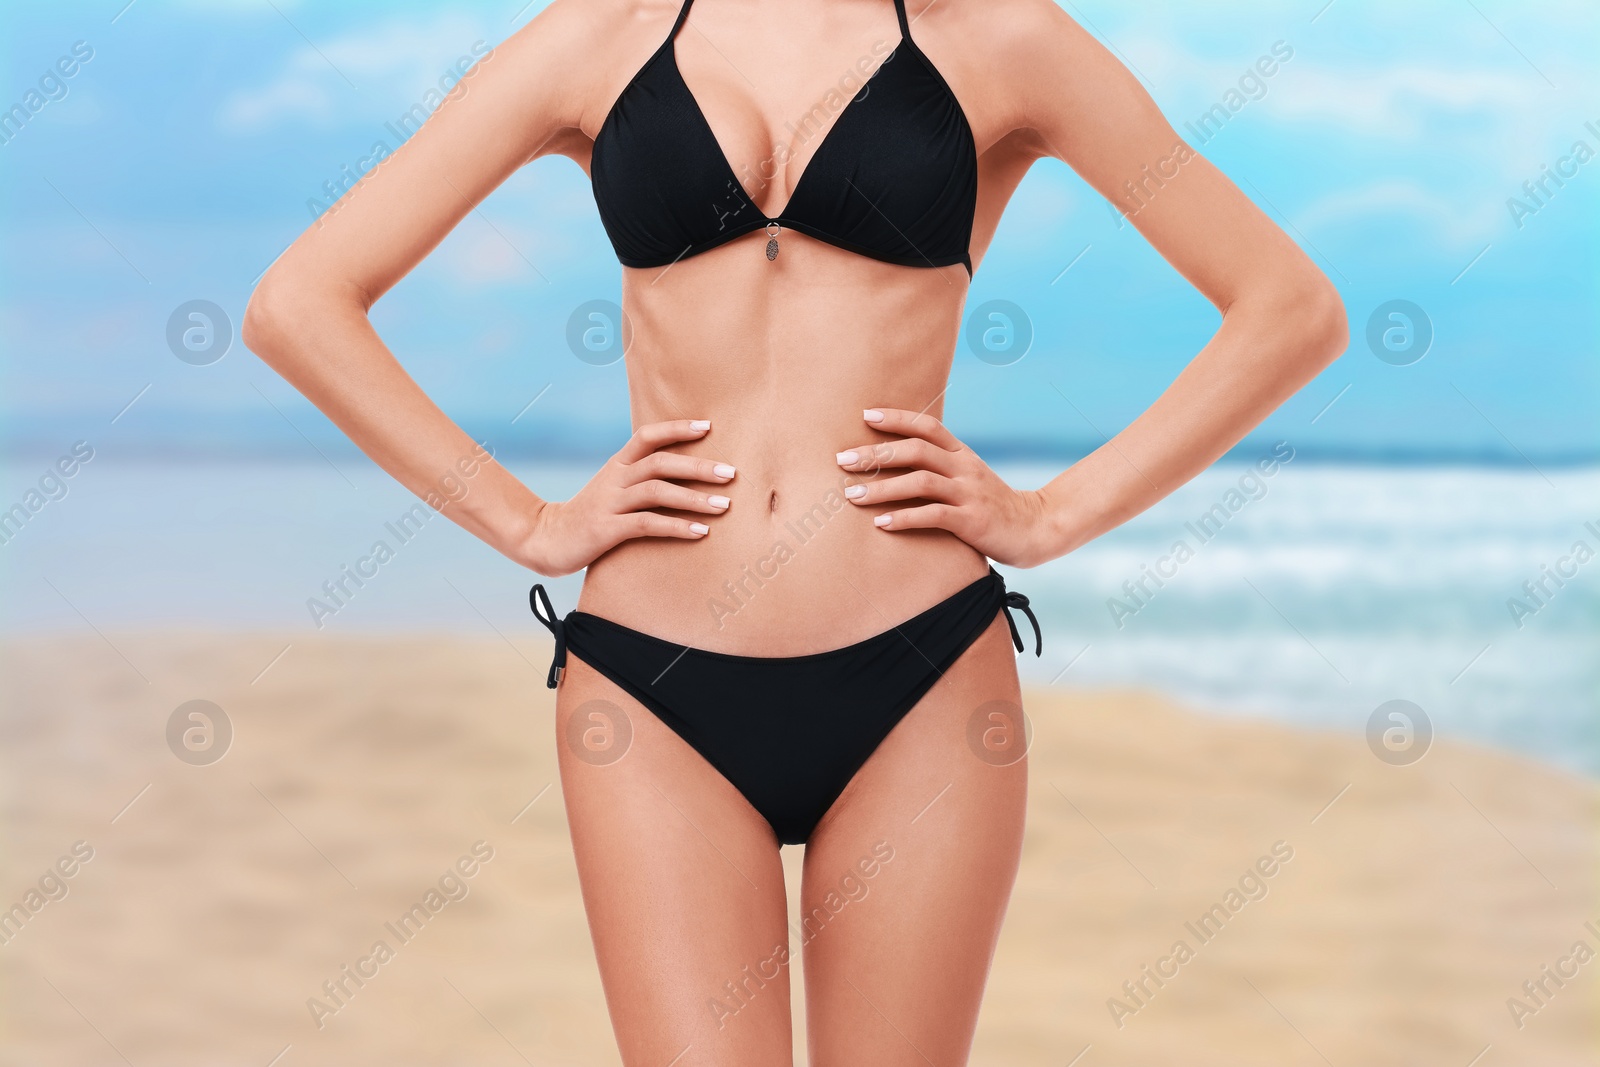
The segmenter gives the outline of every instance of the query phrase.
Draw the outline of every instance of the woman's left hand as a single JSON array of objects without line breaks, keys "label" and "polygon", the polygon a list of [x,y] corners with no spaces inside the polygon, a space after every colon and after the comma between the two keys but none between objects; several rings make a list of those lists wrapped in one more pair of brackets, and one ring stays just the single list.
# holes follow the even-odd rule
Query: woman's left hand
[{"label": "woman's left hand", "polygon": [[889,533],[932,527],[947,530],[991,559],[1006,565],[1032,567],[1053,558],[1052,517],[1041,492],[1013,490],[934,416],[905,410],[885,408],[864,411],[864,420],[882,432],[903,435],[903,439],[859,446],[837,454],[837,461],[844,470],[867,475],[868,479],[847,487],[846,496],[854,505],[871,506],[909,500],[929,501],[918,506],[880,512],[873,523]]}]

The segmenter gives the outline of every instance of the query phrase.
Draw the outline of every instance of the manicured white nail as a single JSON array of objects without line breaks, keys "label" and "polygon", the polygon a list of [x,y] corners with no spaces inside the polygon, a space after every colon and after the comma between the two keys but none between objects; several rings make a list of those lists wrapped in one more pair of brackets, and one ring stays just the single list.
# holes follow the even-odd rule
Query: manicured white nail
[{"label": "manicured white nail", "polygon": [[711,424],[709,420],[695,420],[690,423],[691,430],[696,431],[709,431]]},{"label": "manicured white nail", "polygon": [[709,533],[709,527],[703,523],[693,522],[689,527],[691,532],[698,535],[704,535]]},{"label": "manicured white nail", "polygon": [[724,509],[730,506],[730,500],[727,496],[713,495],[708,498],[710,506],[721,509]]},{"label": "manicured white nail", "polygon": [[734,466],[726,464],[717,464],[714,469],[715,475],[720,478],[731,478],[735,476],[737,470]]},{"label": "manicured white nail", "polygon": [[882,411],[875,409],[866,409],[863,413],[863,417],[865,421],[874,423],[882,421],[884,417]]},{"label": "manicured white nail", "polygon": [[858,453],[854,450],[837,453],[836,460],[841,465],[849,465],[857,462],[859,458]]},{"label": "manicured white nail", "polygon": [[883,514],[874,518],[874,525],[878,527],[888,527],[892,519],[891,514]]},{"label": "manicured white nail", "polygon": [[845,496],[850,499],[857,499],[866,495],[866,487],[859,485],[846,487]]}]

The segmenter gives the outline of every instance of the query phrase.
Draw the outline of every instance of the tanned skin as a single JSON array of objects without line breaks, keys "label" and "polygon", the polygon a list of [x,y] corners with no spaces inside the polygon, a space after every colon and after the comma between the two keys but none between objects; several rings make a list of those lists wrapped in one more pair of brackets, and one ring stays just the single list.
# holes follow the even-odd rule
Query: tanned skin
[{"label": "tanned skin", "polygon": [[[1336,290],[1296,245],[1211,164],[1185,146],[1133,75],[1050,0],[907,0],[914,38],[958,95],[981,155],[972,259],[981,262],[1006,202],[1036,159],[1060,158],[1109,200],[1131,211],[1124,183],[1168,172],[1129,221],[1222,314],[1218,331],[1143,415],[1038,491],[1011,489],[940,420],[969,283],[965,269],[891,266],[786,231],[778,260],[768,263],[760,231],[662,269],[622,269],[623,306],[634,331],[627,366],[634,435],[573,499],[550,502],[491,460],[445,514],[504,555],[545,576],[587,571],[578,607],[695,649],[789,657],[839,647],[887,630],[985,574],[988,560],[1028,568],[1062,556],[1140,513],[1211,464],[1345,349],[1346,319]],[[1021,700],[1010,636],[999,617],[874,753],[807,843],[799,913],[814,919],[804,938],[790,936],[779,847],[770,828],[731,785],[646,709],[574,656],[557,697],[557,737],[584,702],[602,698],[624,710],[634,730],[626,757],[602,767],[559,745],[565,801],[599,967],[623,1061],[631,1067],[791,1064],[790,966],[771,963],[779,946],[804,955],[809,1055],[817,1066],[964,1064],[1022,844],[1027,760],[996,767],[968,748],[967,723],[984,703]],[[587,169],[593,140],[617,95],[670,31],[678,0],[556,0],[486,58],[420,131],[295,243],[261,281],[244,318],[244,340],[399,481],[422,496],[477,446],[415,384],[369,324],[368,310],[512,172],[544,156],[563,155]],[[786,125],[808,114],[866,57],[875,65],[900,37],[891,0],[697,0],[675,46],[679,66],[754,205],[778,214],[822,138],[787,145]],[[835,912],[842,879],[853,874],[869,891]],[[815,534],[800,545],[786,527],[810,517]],[[859,864],[890,851],[867,881]]]}]

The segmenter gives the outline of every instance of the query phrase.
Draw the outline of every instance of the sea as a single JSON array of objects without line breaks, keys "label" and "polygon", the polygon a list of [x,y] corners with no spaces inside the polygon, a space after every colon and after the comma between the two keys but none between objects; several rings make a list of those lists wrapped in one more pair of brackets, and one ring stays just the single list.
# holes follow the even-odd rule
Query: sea
[{"label": "sea", "polygon": [[[1364,734],[1375,747],[1396,722],[1439,738],[1505,749],[1586,777],[1600,774],[1600,467],[1349,465],[1295,458],[1272,464],[1222,462],[1125,526],[1062,558],[1029,571],[1000,566],[1010,588],[1027,594],[1044,630],[1044,656],[1018,659],[1026,684],[1066,688],[1152,690],[1203,711]],[[0,508],[37,503],[24,524],[0,527],[0,631],[10,634],[273,630],[307,644],[335,635],[441,632],[516,641],[543,632],[527,610],[530,575],[437,515],[418,522],[412,497],[359,455],[321,454],[306,460],[94,457],[63,479],[51,456],[0,465]],[[545,496],[564,499],[585,482],[594,464],[511,462],[507,466]],[[334,602],[325,589],[382,541],[390,549],[358,589]],[[996,466],[1013,486],[1042,486],[1060,468],[1039,462]],[[580,578],[549,582],[559,611],[575,603]]]}]

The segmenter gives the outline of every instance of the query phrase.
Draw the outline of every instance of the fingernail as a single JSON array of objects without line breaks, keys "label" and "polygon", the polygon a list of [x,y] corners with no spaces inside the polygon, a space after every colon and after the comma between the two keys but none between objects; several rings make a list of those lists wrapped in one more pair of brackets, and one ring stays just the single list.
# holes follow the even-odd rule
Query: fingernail
[{"label": "fingernail", "polygon": [[696,431],[709,431],[711,424],[709,420],[695,420],[690,423],[691,430]]},{"label": "fingernail", "polygon": [[730,506],[730,500],[727,496],[713,495],[709,497],[709,504],[715,508],[724,509]]},{"label": "fingernail", "polygon": [[874,525],[878,527],[886,527],[890,524],[892,517],[889,513],[874,518]]},{"label": "fingernail", "polygon": [[690,524],[690,531],[695,534],[702,535],[709,533],[709,527],[701,523],[695,522]]},{"label": "fingernail", "polygon": [[841,465],[849,465],[857,462],[859,458],[858,453],[854,450],[837,453],[836,460]]},{"label": "fingernail", "polygon": [[714,469],[715,475],[720,478],[731,478],[735,476],[737,470],[734,466],[726,464],[717,464]]},{"label": "fingernail", "polygon": [[846,487],[845,496],[850,499],[857,499],[866,495],[866,487],[859,485]]},{"label": "fingernail", "polygon": [[866,409],[863,413],[864,420],[870,422],[880,422],[884,418],[882,411],[875,409]]}]

